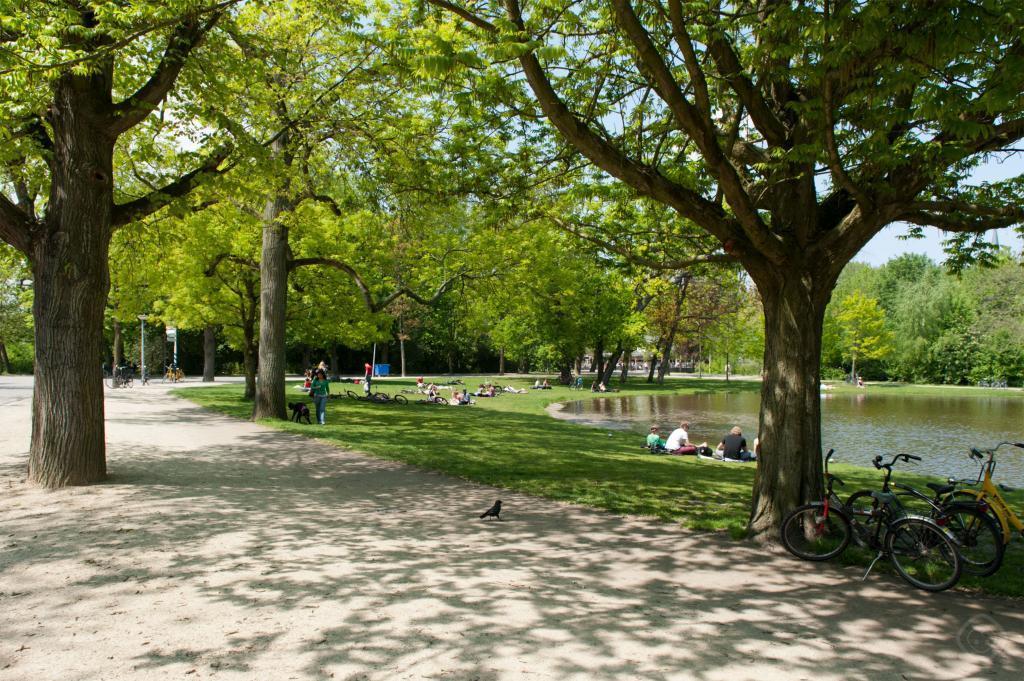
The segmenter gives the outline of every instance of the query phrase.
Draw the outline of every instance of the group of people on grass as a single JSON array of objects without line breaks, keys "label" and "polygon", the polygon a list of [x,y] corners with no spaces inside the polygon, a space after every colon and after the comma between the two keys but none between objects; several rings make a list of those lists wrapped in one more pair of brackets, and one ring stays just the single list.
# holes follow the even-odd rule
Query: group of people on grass
[{"label": "group of people on grass", "polygon": [[735,426],[721,439],[715,450],[711,449],[706,441],[698,445],[691,443],[689,439],[690,422],[682,421],[677,429],[672,431],[667,439],[662,439],[659,427],[655,425],[651,426],[645,445],[651,452],[679,455],[694,455],[734,462],[756,461],[759,450],[759,440],[755,438],[752,449],[748,445],[739,426]]}]

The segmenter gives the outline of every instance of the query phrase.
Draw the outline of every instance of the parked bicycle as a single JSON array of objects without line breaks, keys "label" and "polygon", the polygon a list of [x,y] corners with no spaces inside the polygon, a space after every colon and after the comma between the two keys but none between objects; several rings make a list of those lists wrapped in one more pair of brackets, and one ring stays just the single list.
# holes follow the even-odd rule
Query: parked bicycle
[{"label": "parked bicycle", "polygon": [[111,375],[106,380],[107,386],[114,389],[121,388],[129,388],[133,387],[133,375],[129,366],[115,366],[112,370]]},{"label": "parked bicycle", "polygon": [[397,394],[393,397],[386,393],[382,392],[376,392],[360,394],[350,390],[346,391],[347,397],[356,401],[371,402],[371,403],[382,404],[394,403],[403,405],[408,404],[408,399],[403,395]]},{"label": "parked bicycle", "polygon": [[954,538],[933,520],[926,517],[904,514],[889,485],[893,464],[898,460],[920,459],[911,455],[899,454],[889,464],[883,464],[880,456],[874,460],[875,467],[886,472],[882,489],[870,493],[876,504],[871,510],[850,508],[842,502],[833,490],[835,484],[844,485],[843,481],[828,471],[828,464],[835,450],[829,450],[825,459],[826,488],[823,500],[798,507],[787,515],[781,525],[781,540],[786,549],[796,557],[812,561],[825,561],[841,555],[853,540],[857,545],[877,552],[863,575],[865,580],[879,560],[887,556],[899,576],[912,586],[929,591],[942,591],[955,585],[961,576],[962,563]]},{"label": "parked bicycle", "polygon": [[[983,505],[986,512],[994,516],[1000,527],[1003,545],[1008,545],[1014,535],[1014,529],[1024,539],[1024,521],[1014,513],[999,491],[1014,491],[1010,487],[993,481],[993,474],[996,467],[995,452],[1006,445],[1024,449],[1024,442],[1016,442],[1004,441],[991,448],[983,449],[971,448],[970,453],[971,458],[983,462],[977,479],[949,480],[952,489],[947,492],[954,500],[971,500]],[[969,486],[964,489],[955,489],[961,486]],[[988,456],[987,462],[984,455]]]},{"label": "parked bicycle", "polygon": [[[986,513],[986,506],[973,499],[954,500],[949,494],[954,488],[952,484],[925,483],[933,493],[932,497],[906,484],[892,483],[894,503],[905,516],[916,512],[931,518],[940,526],[951,532],[956,540],[965,572],[979,576],[993,575],[1002,565],[1005,549],[998,523]],[[846,507],[869,512],[876,508],[878,502],[869,490],[861,490],[851,495],[846,502]],[[880,456],[875,459],[880,463]]]},{"label": "parked bicycle", "polygon": [[176,382],[183,381],[185,377],[183,370],[179,367],[178,368],[172,365],[167,367],[163,377],[163,382],[169,382],[167,381]]}]

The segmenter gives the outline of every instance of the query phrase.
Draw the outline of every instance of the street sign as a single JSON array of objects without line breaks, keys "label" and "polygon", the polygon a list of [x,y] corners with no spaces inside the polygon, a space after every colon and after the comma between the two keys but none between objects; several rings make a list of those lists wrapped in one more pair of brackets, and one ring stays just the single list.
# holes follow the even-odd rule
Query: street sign
[{"label": "street sign", "polygon": [[168,327],[166,330],[166,337],[168,342],[176,341],[177,331],[176,327]]}]

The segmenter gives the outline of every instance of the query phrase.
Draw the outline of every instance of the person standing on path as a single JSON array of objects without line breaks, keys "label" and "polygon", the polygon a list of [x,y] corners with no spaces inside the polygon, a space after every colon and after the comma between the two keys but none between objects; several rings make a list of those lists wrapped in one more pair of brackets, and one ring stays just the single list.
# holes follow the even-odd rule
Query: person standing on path
[{"label": "person standing on path", "polygon": [[320,425],[325,425],[326,409],[326,404],[329,393],[329,382],[327,378],[326,373],[323,369],[318,368],[312,381],[311,380],[310,392],[315,404],[317,420]]}]

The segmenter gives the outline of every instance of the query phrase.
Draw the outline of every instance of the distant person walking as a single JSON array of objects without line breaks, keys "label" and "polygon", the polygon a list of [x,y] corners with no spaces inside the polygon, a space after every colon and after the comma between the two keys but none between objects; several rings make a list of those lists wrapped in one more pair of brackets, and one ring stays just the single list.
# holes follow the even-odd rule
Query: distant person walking
[{"label": "distant person walking", "polygon": [[326,404],[329,393],[329,382],[324,370],[318,368],[311,382],[310,389],[310,394],[314,401],[315,405],[317,420],[320,425],[325,425],[326,409]]},{"label": "distant person walking", "polygon": [[364,363],[364,392],[368,394],[371,392],[371,383],[373,375],[373,366],[369,363]]}]

